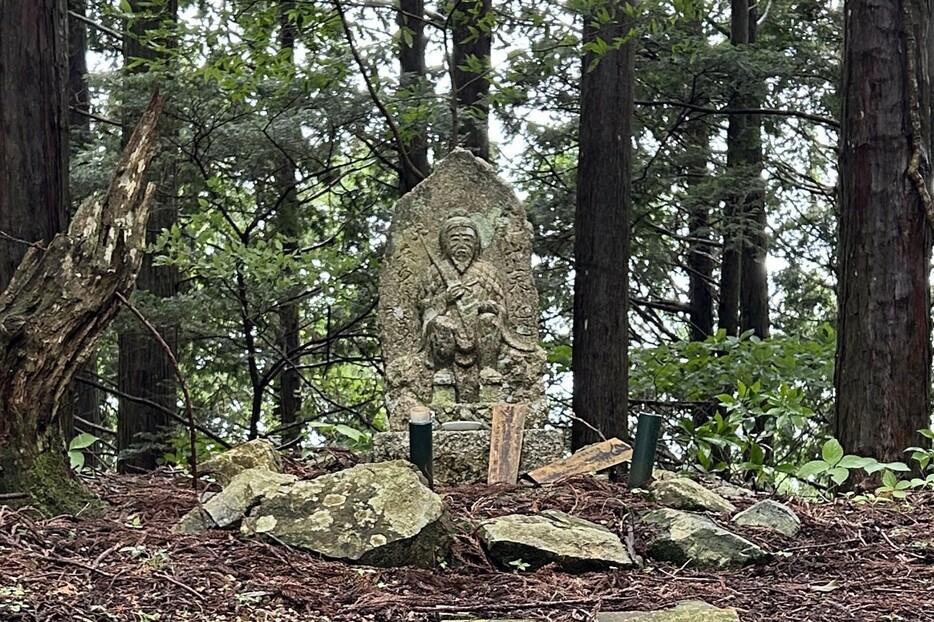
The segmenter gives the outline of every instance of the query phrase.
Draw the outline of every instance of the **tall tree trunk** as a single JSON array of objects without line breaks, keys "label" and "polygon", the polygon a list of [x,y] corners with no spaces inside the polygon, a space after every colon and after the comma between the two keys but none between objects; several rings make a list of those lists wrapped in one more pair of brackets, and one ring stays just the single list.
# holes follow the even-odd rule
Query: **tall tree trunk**
[{"label": "tall tree trunk", "polygon": [[[124,399],[120,399],[118,411],[118,450],[123,456],[117,466],[122,472],[154,469],[164,451],[164,434],[171,422],[164,411],[177,409],[177,382],[165,352],[146,328],[135,326],[119,334],[118,388],[124,393],[145,398],[163,407],[159,408]],[[131,0],[130,5],[136,17],[130,20],[124,47],[124,59],[127,64],[138,58],[154,61],[163,60],[161,53],[145,43],[145,38],[154,31],[177,21],[177,0]],[[170,156],[166,156],[154,169],[159,191],[148,225],[147,244],[153,243],[160,232],[178,222],[174,196],[174,172],[171,167]],[[167,298],[177,294],[178,276],[174,266],[154,266],[151,254],[144,257],[137,284],[139,289],[158,298]],[[178,326],[176,322],[158,322],[154,325],[172,350],[176,351]],[[150,66],[144,62],[127,73],[144,73]]]},{"label": "tall tree trunk", "polygon": [[[739,312],[742,266],[743,237],[745,233],[743,222],[743,210],[746,185],[739,182],[740,177],[745,180],[749,158],[749,146],[752,132],[750,115],[734,114],[729,116],[727,134],[727,168],[737,179],[731,181],[732,188],[725,202],[722,228],[723,246],[721,261],[720,298],[718,310],[718,327],[730,335],[737,335],[739,331]],[[730,39],[733,46],[747,45],[750,41],[750,21],[749,0],[731,0],[731,24]],[[734,91],[730,99],[730,108],[738,108],[747,102],[746,93],[748,89],[747,81],[740,78],[734,85]]]},{"label": "tall tree trunk", "polygon": [[[399,0],[399,5],[397,21],[401,31],[399,56],[400,66],[400,88],[409,93],[419,92],[423,87],[426,77],[425,44],[424,0]],[[400,154],[400,194],[405,194],[417,185],[430,171],[428,156],[427,123],[420,119],[406,129],[407,138],[402,139],[405,153]],[[415,97],[412,101],[417,102],[421,99]]]},{"label": "tall tree trunk", "polygon": [[489,106],[486,100],[490,86],[490,60],[493,24],[492,0],[457,0],[451,19],[453,44],[452,79],[456,97],[458,131],[460,144],[484,160],[490,161],[489,128]]},{"label": "tall tree trunk", "polygon": [[[301,375],[298,369],[300,341],[300,306],[294,290],[280,303],[279,310],[280,329],[279,346],[286,360],[278,379],[280,424],[285,428],[282,439],[285,444],[301,438],[302,430],[297,424],[302,404],[301,393]],[[292,159],[284,153],[275,163],[275,175],[279,206],[277,217],[279,233],[284,237],[283,250],[286,254],[294,253],[298,248],[302,230],[299,199],[296,184],[296,169]],[[280,6],[279,20],[280,24],[279,40],[280,48],[288,57],[294,63],[294,49],[297,32],[296,25],[288,18],[288,10],[294,6],[294,2],[283,2]]]},{"label": "tall tree trunk", "polygon": [[[76,512],[84,507],[88,496],[69,475],[57,416],[60,399],[82,361],[117,312],[119,303],[115,293],[128,295],[138,270],[152,191],[143,178],[155,145],[154,132],[162,101],[155,98],[122,157],[116,175],[105,197],[84,202],[73,219],[67,235],[57,235],[44,252],[34,247],[25,256],[0,299],[0,365],[4,372],[0,381],[0,493],[24,493],[27,502],[49,513]],[[64,2],[41,16],[54,16],[56,26],[45,32],[48,52],[65,43],[64,14]],[[12,0],[7,4],[0,2],[0,15],[10,17],[9,5],[35,6]],[[34,19],[16,23],[36,26],[46,23],[45,19]],[[19,34],[43,32],[41,28],[22,28]],[[0,173],[6,174],[7,158],[0,157]],[[0,38],[0,50],[6,50],[5,42],[18,40],[5,37]],[[3,98],[1,112],[7,113],[9,99]],[[48,131],[34,125],[36,135]],[[41,202],[41,195],[31,200]],[[21,44],[30,37],[19,38]],[[12,143],[2,142],[4,149]]]},{"label": "tall tree trunk", "polygon": [[[764,181],[762,177],[763,165],[763,155],[761,133],[761,117],[757,115],[744,115],[743,126],[739,131],[737,148],[739,161],[737,165],[744,168],[749,181],[742,184],[746,191],[738,208],[741,213],[742,227],[740,297],[740,332],[751,330],[757,337],[766,338],[769,334],[769,305],[768,276],[766,264],[767,247],[765,197]],[[754,46],[757,38],[757,0],[747,0],[748,44]],[[755,83],[746,83],[742,106],[748,108],[758,108],[762,105],[757,92],[762,86]]]},{"label": "tall tree trunk", "polygon": [[0,291],[6,288],[32,242],[48,243],[67,221],[68,191],[68,136],[66,92],[67,69],[66,8],[65,0],[0,0],[0,163],[3,173],[0,177]]},{"label": "tall tree trunk", "polygon": [[931,240],[934,211],[930,191],[932,135],[931,124],[932,21],[934,13],[931,0],[897,0],[878,2],[849,0],[845,5],[842,130],[840,156],[839,286],[838,293],[839,318],[835,378],[836,397],[835,432],[847,452],[886,461],[903,459],[903,448],[921,443],[916,431],[930,425],[930,382],[931,348],[929,283]]},{"label": "tall tree trunk", "polygon": [[[90,94],[88,85],[87,50],[87,28],[85,22],[68,15],[68,66],[67,99],[70,108],[68,116],[71,150],[73,154],[86,147],[91,139],[90,116]],[[96,425],[101,425],[100,405],[102,397],[100,391],[95,387],[75,381],[71,385],[62,400],[61,413],[66,441],[74,436],[75,416]],[[78,374],[94,376],[97,370],[97,354],[92,352]],[[68,11],[77,15],[86,16],[87,0],[68,0]],[[101,466],[93,455],[97,448],[92,445],[85,453],[85,465],[93,467]],[[72,205],[69,214],[78,206]]]},{"label": "tall tree trunk", "polygon": [[[608,437],[625,437],[627,429],[628,367],[628,273],[631,196],[631,125],[633,109],[634,55],[632,41],[628,39],[632,21],[626,14],[623,0],[608,0],[590,9],[592,13],[584,16],[584,43],[600,39],[609,44],[622,40],[626,42],[599,55],[587,51],[583,60],[575,233],[575,274],[572,367],[574,375],[573,408],[576,416]],[[575,420],[572,427],[572,449],[600,440],[600,436],[581,421]],[[606,11],[611,19],[597,23],[595,17],[599,11]]]}]

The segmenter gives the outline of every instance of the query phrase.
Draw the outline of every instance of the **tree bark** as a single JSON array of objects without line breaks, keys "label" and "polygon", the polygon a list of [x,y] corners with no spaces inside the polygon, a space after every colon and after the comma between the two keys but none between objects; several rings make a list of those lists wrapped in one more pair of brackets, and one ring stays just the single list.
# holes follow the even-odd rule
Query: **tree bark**
[{"label": "tree bark", "polygon": [[[492,0],[459,0],[451,17],[453,42],[452,79],[457,107],[457,127],[460,144],[484,160],[490,161],[489,128],[489,106],[486,100],[489,93],[490,83],[489,73],[491,69],[490,60],[493,24]],[[475,70],[467,69],[472,64]]]},{"label": "tree bark", "polygon": [[66,34],[66,0],[0,0],[0,172],[0,290],[5,289],[32,242],[49,242],[66,224],[68,200],[68,134],[66,93],[68,48]]},{"label": "tree bark", "polygon": [[[302,437],[302,428],[294,424],[298,422],[302,404],[301,387],[301,374],[298,368],[300,345],[300,307],[297,297],[298,292],[291,291],[279,305],[280,332],[279,346],[286,360],[279,375],[279,419],[284,430],[282,440],[285,445]],[[296,184],[296,169],[292,159],[281,153],[275,165],[275,175],[279,206],[277,217],[279,232],[284,237],[283,252],[289,254],[297,251],[302,231],[299,199]],[[280,28],[279,39],[280,49],[286,53],[290,61],[294,63],[294,46],[297,33],[295,25],[288,17],[287,10],[295,4],[291,2],[283,2],[280,8]]]},{"label": "tree bark", "polygon": [[[766,264],[767,246],[765,198],[764,181],[762,177],[763,165],[763,152],[761,134],[761,115],[744,115],[742,126],[738,131],[737,165],[746,171],[748,182],[742,184],[747,190],[737,207],[740,211],[743,235],[741,247],[740,310],[739,326],[740,332],[752,331],[759,338],[767,338],[770,332],[768,275]],[[757,0],[747,0],[748,44],[754,46],[757,39]],[[756,109],[762,106],[757,92],[762,86],[753,82],[745,85],[743,100],[740,105],[749,109]]]},{"label": "tree bark", "polygon": [[[399,60],[400,64],[400,88],[410,94],[420,91],[426,78],[424,0],[400,0],[397,21],[403,34],[400,38]],[[431,172],[428,157],[427,122],[420,118],[407,127],[403,141],[404,153],[400,154],[399,194],[406,194]],[[418,102],[418,97],[412,100]]]},{"label": "tree bark", "polygon": [[838,289],[839,318],[835,375],[836,400],[835,431],[846,452],[887,461],[904,459],[903,448],[922,443],[917,431],[930,425],[930,379],[931,350],[929,278],[932,224],[934,215],[930,193],[931,118],[932,20],[934,13],[931,0],[897,0],[878,2],[849,0],[845,5],[842,130],[840,156],[839,284]]},{"label": "tree bark", "polygon": [[[171,422],[165,411],[177,409],[178,390],[176,377],[164,350],[146,328],[135,326],[119,334],[118,388],[122,392],[144,398],[158,404],[160,408],[125,399],[119,400],[117,446],[121,456],[118,462],[120,472],[154,470],[165,451],[165,436]],[[135,58],[155,62],[164,60],[164,54],[146,44],[146,39],[155,31],[177,21],[177,0],[131,0],[130,5],[135,16],[128,25],[128,35],[124,40],[124,60],[127,65]],[[168,157],[151,169],[159,179],[159,190],[148,225],[147,245],[153,243],[161,232],[178,221],[174,195],[174,171]],[[157,298],[168,298],[177,294],[178,274],[174,265],[154,266],[151,254],[144,257],[137,284],[139,289]],[[173,352],[177,353],[178,322],[155,321],[154,325]],[[148,61],[128,71],[128,75],[144,73],[151,67]],[[162,44],[171,45],[171,40],[163,40]]]},{"label": "tree bark", "polygon": [[[68,15],[68,70],[67,93],[70,146],[73,154],[86,147],[91,140],[90,113],[90,94],[88,86],[87,51],[87,28],[85,22]],[[96,425],[101,425],[101,392],[95,387],[75,381],[70,386],[64,397],[60,408],[66,442],[75,436],[74,417],[77,416]],[[97,375],[97,355],[92,353],[80,371],[81,375]],[[86,466],[95,467],[103,466],[94,455],[98,448],[96,444],[84,450]],[[86,0],[68,0],[68,11],[82,16],[86,14]],[[68,210],[70,215],[75,206],[71,205]],[[76,199],[72,194],[72,203]]]},{"label": "tree bark", "polygon": [[[577,417],[572,426],[572,449],[602,440],[584,421],[607,437],[625,437],[627,428],[628,360],[628,273],[631,196],[631,122],[633,111],[634,54],[632,41],[628,37],[632,23],[621,0],[609,0],[592,8],[592,13],[584,17],[584,43],[591,42],[599,38],[611,45],[618,40],[626,42],[599,55],[587,51],[583,60],[575,233],[575,273],[572,368],[574,373],[573,410]],[[595,18],[598,11],[607,11],[611,20],[598,24]]]},{"label": "tree bark", "polygon": [[126,295],[132,289],[141,260],[152,188],[143,179],[155,147],[155,128],[163,101],[155,97],[125,150],[106,196],[87,200],[77,211],[66,234],[57,235],[44,251],[31,247],[0,298],[0,365],[4,371],[0,384],[0,493],[21,492],[28,494],[28,502],[50,513],[75,512],[83,508],[87,495],[70,476],[64,456],[64,444],[57,419],[60,398],[88,353],[118,311],[117,292]]}]

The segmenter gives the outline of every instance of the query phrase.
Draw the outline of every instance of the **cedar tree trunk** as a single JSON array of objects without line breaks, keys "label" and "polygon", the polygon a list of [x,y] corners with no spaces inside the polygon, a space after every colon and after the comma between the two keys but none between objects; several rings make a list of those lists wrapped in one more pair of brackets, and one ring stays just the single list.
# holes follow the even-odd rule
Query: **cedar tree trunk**
[{"label": "cedar tree trunk", "polygon": [[916,431],[930,425],[930,367],[931,363],[929,277],[931,231],[934,215],[930,193],[932,39],[930,29],[934,17],[931,0],[849,1],[845,5],[843,104],[840,162],[839,278],[838,293],[839,316],[835,378],[836,398],[835,431],[846,452],[887,461],[904,459],[903,449],[921,443]]},{"label": "cedar tree trunk", "polygon": [[[157,406],[125,399],[119,401],[117,446],[121,456],[117,467],[122,471],[153,470],[164,452],[165,436],[171,421],[169,413],[177,410],[177,381],[172,367],[162,347],[148,330],[133,320],[132,327],[119,334],[118,388],[124,393],[145,398]],[[177,0],[131,0],[130,4],[136,17],[129,21],[129,33],[124,42],[124,61],[128,64],[134,59],[142,58],[151,61],[161,61],[163,53],[155,50],[144,40],[157,30],[177,21]],[[153,243],[161,232],[177,222],[174,173],[170,156],[164,156],[152,169],[155,178],[159,178],[159,192],[154,201],[147,234],[147,245]],[[139,289],[157,298],[172,297],[178,292],[178,270],[172,265],[155,266],[150,255],[144,257],[137,284]],[[155,327],[173,352],[177,351],[177,322],[153,321]],[[127,72],[131,75],[147,72],[150,64],[145,62]],[[161,44],[172,45],[171,40],[161,40]]]},{"label": "cedar tree trunk", "polygon": [[486,100],[490,86],[490,60],[493,24],[492,0],[458,0],[452,15],[453,58],[451,75],[456,97],[459,143],[484,160],[490,161],[490,149],[488,132],[489,120],[489,106]]},{"label": "cedar tree trunk", "polygon": [[[592,8],[593,13],[584,17],[584,42],[591,42],[599,38],[612,46],[598,57],[590,51],[584,55],[581,83],[581,102],[577,199],[575,219],[575,270],[572,367],[574,376],[573,409],[576,416],[602,432],[607,437],[625,437],[627,428],[628,362],[628,273],[631,196],[631,120],[633,112],[634,53],[629,34],[632,20],[625,14],[623,0],[609,0]],[[599,435],[576,419],[572,427],[572,449],[601,440]],[[611,19],[605,23],[597,23],[595,17],[599,11],[606,11]],[[622,44],[612,47],[613,43],[624,40]]]},{"label": "cedar tree trunk", "polygon": [[[400,63],[400,86],[417,106],[421,108],[419,97],[411,97],[415,93],[420,92],[426,78],[424,0],[400,0],[397,21],[400,28],[404,31],[400,39],[399,59]],[[404,154],[400,154],[400,177],[399,182],[400,194],[406,194],[430,173],[428,158],[427,124],[418,114],[416,120],[407,127],[403,141]]]}]

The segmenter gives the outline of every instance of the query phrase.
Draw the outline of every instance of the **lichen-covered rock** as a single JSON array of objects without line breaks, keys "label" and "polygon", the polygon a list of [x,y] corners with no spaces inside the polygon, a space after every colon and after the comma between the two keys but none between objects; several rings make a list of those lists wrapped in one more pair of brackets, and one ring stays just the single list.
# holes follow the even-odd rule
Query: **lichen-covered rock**
[{"label": "lichen-covered rock", "polygon": [[[490,444],[490,430],[462,431],[436,431],[433,435],[433,476],[435,485],[449,486],[487,481]],[[566,430],[525,429],[523,438],[520,472],[526,472],[563,458],[569,446],[569,439]],[[373,435],[373,460],[406,459],[409,454],[409,441],[407,432],[386,432]]]},{"label": "lichen-covered rock", "polygon": [[426,486],[414,466],[404,461],[365,464],[307,481],[297,482],[273,495],[263,498],[242,522],[241,532],[246,535],[267,534],[286,544],[316,552],[331,558],[344,559],[379,566],[399,566],[410,565],[430,567],[444,554],[448,539],[447,524],[442,499]]},{"label": "lichen-covered rock", "polygon": [[789,536],[795,536],[800,528],[800,519],[788,506],[770,499],[759,502],[734,516],[733,521],[736,525],[759,527],[776,531]]},{"label": "lichen-covered rock", "polygon": [[270,441],[262,439],[256,439],[236,446],[225,452],[214,456],[200,465],[199,470],[205,474],[212,474],[221,486],[225,486],[239,473],[248,469],[257,468],[265,468],[271,471],[281,472],[281,455]]},{"label": "lichen-covered rock", "polygon": [[757,545],[716,525],[712,520],[705,516],[665,508],[649,512],[643,516],[643,521],[661,527],[660,532],[649,546],[649,555],[656,560],[672,562],[678,564],[688,563],[698,567],[723,567],[740,566],[767,560],[769,555]]},{"label": "lichen-covered rock", "polygon": [[284,487],[296,482],[297,478],[291,475],[276,473],[264,468],[251,468],[243,471],[234,476],[223,490],[186,514],[173,529],[180,533],[199,533],[209,528],[235,526],[240,522],[248,510],[255,505],[263,498],[278,492]]},{"label": "lichen-covered rock", "polygon": [[657,611],[648,611],[606,612],[597,614],[597,622],[739,622],[740,618],[736,610],[732,608],[717,608],[703,601],[693,600],[679,603],[673,608]]},{"label": "lichen-covered rock", "polygon": [[668,507],[683,510],[708,511],[722,513],[732,513],[737,509],[731,503],[692,480],[684,477],[675,477],[653,482],[650,486],[649,490],[655,501]]},{"label": "lichen-covered rock", "polygon": [[634,565],[625,547],[618,536],[605,527],[561,512],[548,510],[536,515],[508,515],[486,521],[479,528],[479,536],[491,557],[502,567],[511,569],[510,562],[522,561],[531,571],[551,562],[559,564],[565,571],[578,572],[601,570],[613,567],[628,567]]}]

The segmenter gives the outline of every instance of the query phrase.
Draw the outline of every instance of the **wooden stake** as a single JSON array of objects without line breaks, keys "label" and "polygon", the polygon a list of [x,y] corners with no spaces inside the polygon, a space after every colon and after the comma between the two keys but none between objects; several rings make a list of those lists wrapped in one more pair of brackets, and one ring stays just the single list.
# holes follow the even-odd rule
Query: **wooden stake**
[{"label": "wooden stake", "polygon": [[522,448],[524,424],[529,410],[527,404],[514,404],[500,403],[493,406],[488,475],[488,484],[501,483],[516,484],[518,479]]}]

